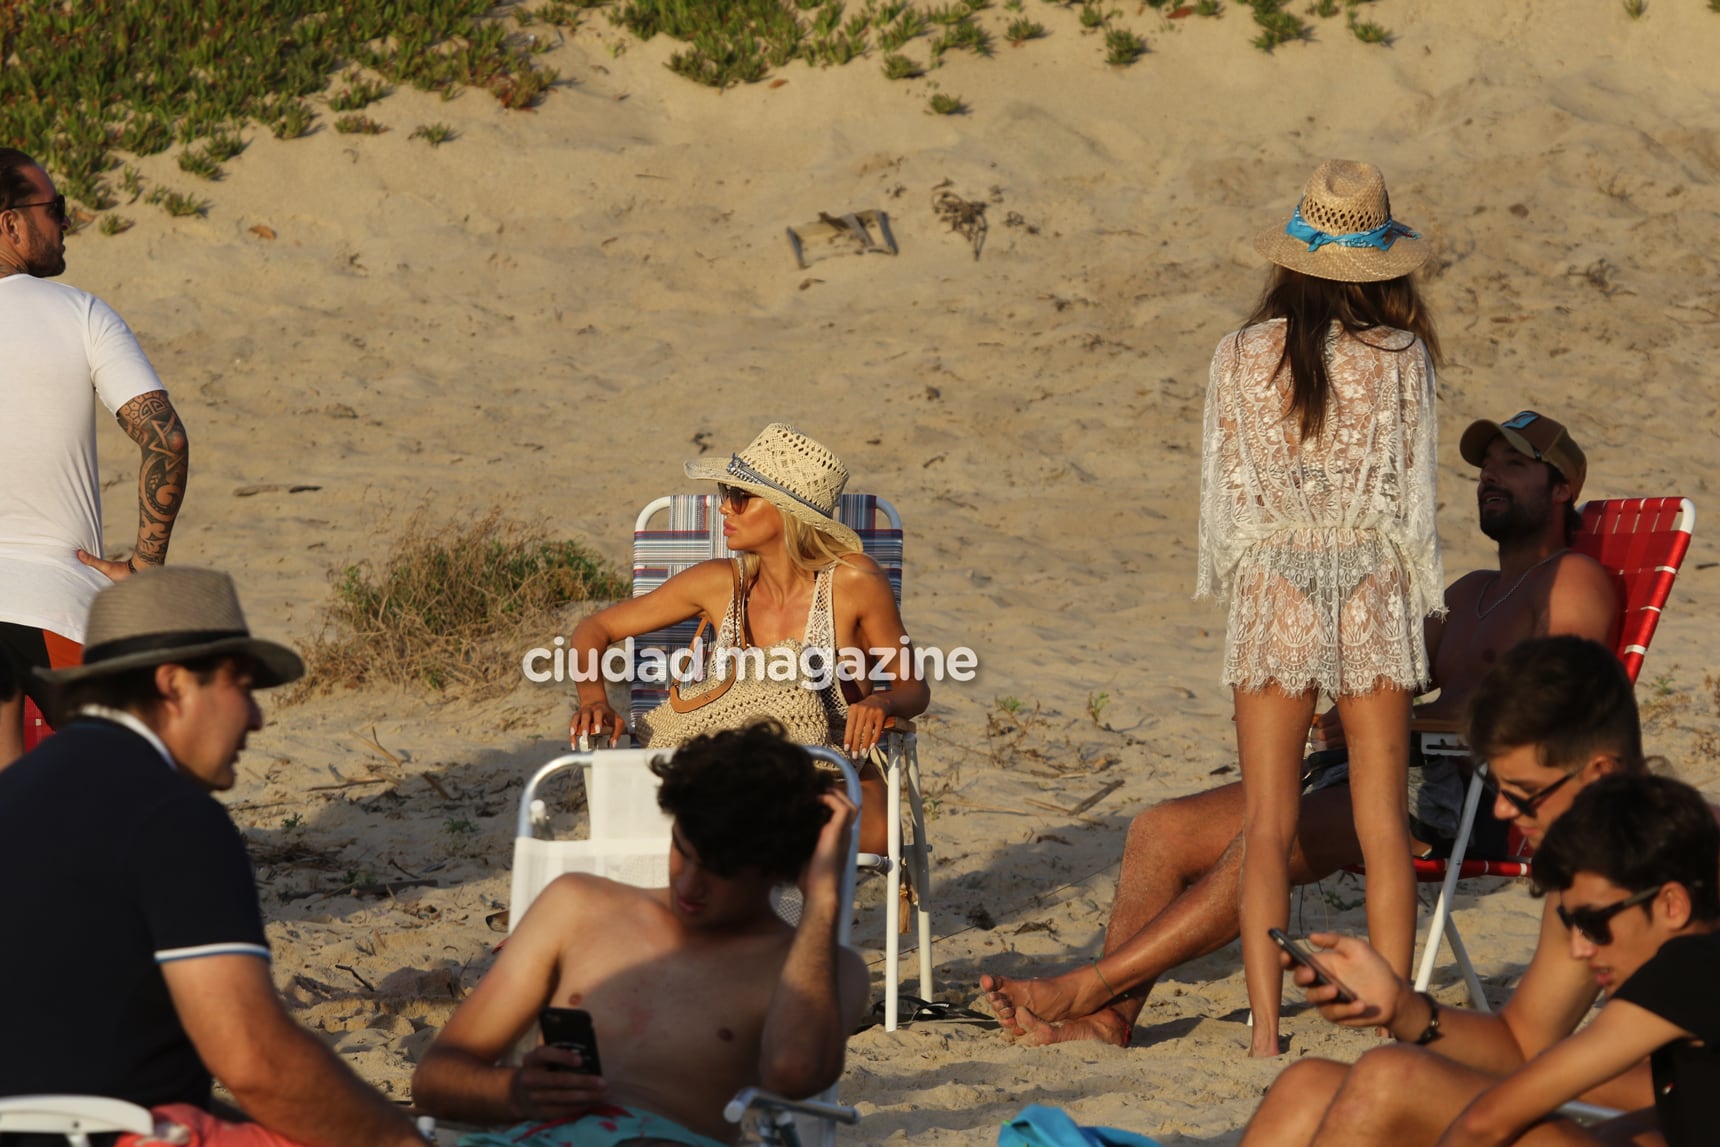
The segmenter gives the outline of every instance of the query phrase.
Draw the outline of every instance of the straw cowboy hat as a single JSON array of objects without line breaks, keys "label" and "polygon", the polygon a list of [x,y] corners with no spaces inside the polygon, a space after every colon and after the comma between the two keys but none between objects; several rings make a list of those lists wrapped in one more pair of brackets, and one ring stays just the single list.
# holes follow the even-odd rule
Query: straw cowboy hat
[{"label": "straw cowboy hat", "polygon": [[1255,248],[1272,263],[1313,277],[1346,282],[1379,282],[1409,274],[1426,260],[1430,251],[1417,232],[1393,219],[1383,176],[1373,165],[1356,161],[1329,159],[1321,163],[1305,187],[1301,201],[1287,222],[1256,235]]},{"label": "straw cowboy hat", "polygon": [[769,424],[743,451],[733,455],[727,463],[709,459],[688,461],[684,467],[688,478],[711,480],[749,490],[775,506],[778,510],[814,527],[847,548],[858,551],[863,549],[859,535],[833,517],[850,472],[833,452],[785,423]]},{"label": "straw cowboy hat", "polygon": [[36,676],[57,688],[121,671],[226,654],[249,656],[255,664],[253,687],[268,688],[301,678],[305,668],[299,656],[287,647],[250,636],[231,577],[219,571],[182,567],[162,567],[143,570],[100,591],[90,607],[81,665],[54,670],[35,669]]}]

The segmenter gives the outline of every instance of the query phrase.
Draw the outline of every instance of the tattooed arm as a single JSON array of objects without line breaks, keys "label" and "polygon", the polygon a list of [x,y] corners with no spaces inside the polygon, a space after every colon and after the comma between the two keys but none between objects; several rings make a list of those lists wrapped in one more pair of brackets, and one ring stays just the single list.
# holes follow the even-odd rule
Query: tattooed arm
[{"label": "tattooed arm", "polygon": [[129,575],[136,568],[164,563],[173,526],[182,502],[188,475],[188,437],[165,390],[152,390],[133,398],[117,411],[117,421],[140,448],[139,492],[139,521],[134,556],[126,562],[108,561],[80,550],[78,559],[116,580]]}]

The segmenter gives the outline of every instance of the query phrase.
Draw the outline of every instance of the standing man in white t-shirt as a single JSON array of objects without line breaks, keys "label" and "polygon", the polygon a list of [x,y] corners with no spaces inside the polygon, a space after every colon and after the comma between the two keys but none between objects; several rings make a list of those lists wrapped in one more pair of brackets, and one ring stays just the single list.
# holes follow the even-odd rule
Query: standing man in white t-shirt
[{"label": "standing man in white t-shirt", "polygon": [[[0,473],[6,493],[0,500],[0,653],[19,667],[57,668],[81,662],[84,619],[97,591],[142,567],[162,564],[185,490],[188,466],[187,437],[167,393],[126,323],[106,303],[82,290],[46,281],[65,271],[66,203],[43,168],[23,151],[0,147],[0,363],[0,434],[7,463]],[[103,560],[95,400],[99,398],[141,450],[138,529],[133,553],[124,561]],[[23,752],[23,694],[0,702],[0,769]]]}]

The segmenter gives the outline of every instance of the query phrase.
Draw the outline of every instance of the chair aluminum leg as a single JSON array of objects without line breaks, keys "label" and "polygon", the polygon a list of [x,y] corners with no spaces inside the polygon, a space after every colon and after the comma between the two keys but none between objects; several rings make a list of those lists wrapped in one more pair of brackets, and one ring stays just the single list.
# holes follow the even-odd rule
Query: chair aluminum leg
[{"label": "chair aluminum leg", "polygon": [[1491,1009],[1486,999],[1479,977],[1469,956],[1455,922],[1448,916],[1445,923],[1445,936],[1464,979],[1471,1004],[1474,1009],[1483,1013],[1490,1013]]},{"label": "chair aluminum leg", "polygon": [[1447,864],[1447,872],[1429,924],[1415,986],[1417,990],[1426,990],[1437,958],[1440,937],[1445,934],[1448,939],[1454,939],[1453,950],[1466,977],[1472,979],[1476,974],[1454,930],[1447,927],[1463,860],[1471,837],[1474,821],[1483,791],[1481,779],[1478,772],[1471,779],[1466,796],[1457,837]]},{"label": "chair aluminum leg", "polygon": [[902,736],[891,736],[887,750],[887,873],[885,939],[886,951],[885,986],[885,1031],[897,1030],[900,992],[900,904],[902,869],[901,808]]},{"label": "chair aluminum leg", "polygon": [[931,916],[929,908],[931,885],[928,841],[917,753],[917,736],[910,734],[905,737],[904,752],[908,774],[908,791],[913,831],[911,854],[919,955],[919,996],[929,1000],[934,998]]}]

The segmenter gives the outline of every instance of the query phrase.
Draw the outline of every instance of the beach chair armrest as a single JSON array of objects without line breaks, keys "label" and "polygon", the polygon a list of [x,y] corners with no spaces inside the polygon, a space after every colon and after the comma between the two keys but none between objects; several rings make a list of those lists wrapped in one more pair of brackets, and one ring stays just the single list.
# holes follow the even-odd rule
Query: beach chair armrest
[{"label": "beach chair armrest", "polygon": [[153,1117],[148,1109],[120,1099],[87,1095],[49,1094],[0,1099],[0,1131],[77,1135],[123,1132],[147,1135],[154,1131]]}]

